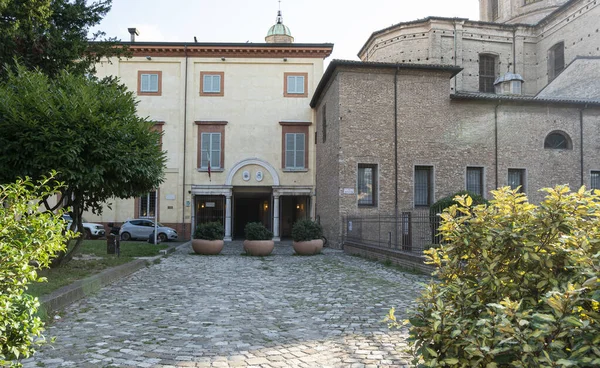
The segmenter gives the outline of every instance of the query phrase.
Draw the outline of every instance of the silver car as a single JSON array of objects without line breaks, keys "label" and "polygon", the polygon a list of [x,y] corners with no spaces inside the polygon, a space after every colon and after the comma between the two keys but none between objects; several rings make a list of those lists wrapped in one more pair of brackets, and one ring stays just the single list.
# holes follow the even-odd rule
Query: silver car
[{"label": "silver car", "polygon": [[[127,241],[133,239],[140,239],[147,240],[153,232],[155,228],[154,221],[149,219],[133,219],[125,222],[121,227],[119,233],[121,240]],[[169,240],[176,240],[178,236],[176,230],[169,227],[166,227],[159,223],[157,223],[157,239],[162,242]]]}]

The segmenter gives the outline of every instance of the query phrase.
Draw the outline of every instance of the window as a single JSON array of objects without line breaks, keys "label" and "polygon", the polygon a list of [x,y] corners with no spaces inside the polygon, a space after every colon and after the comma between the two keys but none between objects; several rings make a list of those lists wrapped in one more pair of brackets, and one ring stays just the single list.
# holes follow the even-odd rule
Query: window
[{"label": "window", "polygon": [[358,164],[357,191],[358,206],[376,206],[377,190],[377,165],[373,164]]},{"label": "window", "polygon": [[483,167],[467,167],[466,178],[466,190],[475,194],[483,195]]},{"label": "window", "polygon": [[590,189],[599,189],[600,191],[600,171],[591,171],[591,178]]},{"label": "window", "polygon": [[480,54],[479,59],[479,92],[494,93],[495,88],[494,84],[496,77],[495,67],[496,63],[496,57],[492,55]]},{"label": "window", "polygon": [[508,169],[508,184],[511,188],[512,189],[516,189],[520,186],[519,192],[524,193],[525,193],[525,170],[523,169]]},{"label": "window", "polygon": [[414,203],[416,207],[421,206],[430,206],[432,203],[433,192],[433,188],[432,177],[433,167],[429,166],[415,166],[414,191]]},{"label": "window", "polygon": [[200,168],[204,169],[208,169],[209,163],[210,158],[210,165],[211,169],[220,169],[221,167],[220,159],[221,153],[221,133],[201,133],[201,163]]},{"label": "window", "polygon": [[322,142],[324,143],[326,142],[327,130],[327,122],[326,105],[323,106],[322,119],[323,124],[322,127],[323,127],[322,134]]},{"label": "window", "polygon": [[285,168],[290,169],[305,169],[305,141],[306,137],[304,133],[285,133]]},{"label": "window", "polygon": [[564,68],[565,64],[564,53],[564,42],[559,42],[550,49],[548,53],[548,82],[554,79],[561,73]]},{"label": "window", "polygon": [[139,198],[138,217],[143,218],[148,218],[148,217],[152,218],[155,216],[156,204],[156,191],[152,191],[147,194]]},{"label": "window", "polygon": [[282,129],[282,167],[284,170],[295,171],[305,171],[308,167],[308,149],[309,145],[308,138],[308,129],[311,124],[310,122],[280,122]]},{"label": "window", "polygon": [[528,5],[539,1],[541,0],[524,0],[524,5]]},{"label": "window", "polygon": [[138,71],[138,95],[156,96],[160,96],[162,92],[162,71]]},{"label": "window", "polygon": [[569,136],[565,133],[561,131],[554,131],[547,135],[544,142],[544,148],[549,149],[572,149],[572,144]]},{"label": "window", "polygon": [[284,73],[284,97],[308,97],[307,91],[308,73]]},{"label": "window", "polygon": [[224,72],[200,72],[200,96],[224,96]]},{"label": "window", "polygon": [[211,171],[219,171],[223,169],[224,165],[224,146],[226,121],[195,121],[196,125],[198,125],[198,162],[197,164],[200,171],[204,171],[208,170],[208,161],[210,156],[210,163]]},{"label": "window", "polygon": [[498,19],[499,15],[499,1],[497,0],[492,0],[491,3],[491,8],[492,20],[494,20]]}]

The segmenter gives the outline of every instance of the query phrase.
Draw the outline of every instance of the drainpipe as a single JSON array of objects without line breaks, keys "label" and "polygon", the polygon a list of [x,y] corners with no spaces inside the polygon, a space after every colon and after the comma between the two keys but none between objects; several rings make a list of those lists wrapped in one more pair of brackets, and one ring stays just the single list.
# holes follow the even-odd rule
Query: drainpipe
[{"label": "drainpipe", "polygon": [[395,199],[394,203],[395,215],[395,241],[396,247],[398,244],[398,114],[397,110],[398,106],[398,78],[399,66],[397,66],[394,77],[394,165],[395,187]]},{"label": "drainpipe", "polygon": [[[453,23],[454,27],[454,65],[457,66],[457,35],[456,18]],[[456,94],[457,88],[457,75],[455,75],[454,78],[454,91]]]},{"label": "drainpipe", "polygon": [[516,73],[516,28],[514,28],[513,31],[513,69],[513,73],[517,74]]},{"label": "drainpipe", "polygon": [[583,136],[584,138],[583,129],[583,112],[587,107],[587,103],[583,108],[579,110],[580,124],[580,186],[584,186],[584,150],[583,145],[584,147]]},{"label": "drainpipe", "polygon": [[[187,45],[184,45],[185,65],[185,69],[184,76],[185,74],[184,89],[184,104],[183,119],[184,123],[183,136],[183,171],[182,200],[182,233],[185,234],[186,232],[185,218],[186,206],[186,154],[187,128],[187,96],[188,74],[188,60]],[[189,230],[193,229],[193,225],[192,223]],[[190,232],[190,239],[192,238],[192,234]]]},{"label": "drainpipe", "polygon": [[498,179],[499,175],[498,154],[498,108],[501,104],[501,100],[498,100],[494,110],[494,138],[495,160],[495,188],[497,189],[499,185],[499,181]]}]

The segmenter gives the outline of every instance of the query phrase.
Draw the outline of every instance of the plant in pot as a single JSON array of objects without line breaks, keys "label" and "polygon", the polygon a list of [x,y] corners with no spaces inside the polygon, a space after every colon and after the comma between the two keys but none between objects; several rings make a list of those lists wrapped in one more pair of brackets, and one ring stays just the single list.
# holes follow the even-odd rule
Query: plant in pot
[{"label": "plant in pot", "polygon": [[246,239],[243,244],[244,250],[248,255],[255,256],[265,256],[270,254],[274,248],[273,233],[266,228],[261,222],[251,222],[246,224],[244,231]]},{"label": "plant in pot", "polygon": [[298,220],[292,227],[293,248],[298,255],[312,255],[320,253],[323,247],[323,237],[321,225],[309,219]]},{"label": "plant in pot", "polygon": [[222,251],[224,244],[223,237],[224,239],[224,232],[223,225],[219,222],[208,222],[204,223],[198,224],[194,234],[194,238],[192,241],[192,247],[195,253],[206,255],[214,255],[218,254]]}]

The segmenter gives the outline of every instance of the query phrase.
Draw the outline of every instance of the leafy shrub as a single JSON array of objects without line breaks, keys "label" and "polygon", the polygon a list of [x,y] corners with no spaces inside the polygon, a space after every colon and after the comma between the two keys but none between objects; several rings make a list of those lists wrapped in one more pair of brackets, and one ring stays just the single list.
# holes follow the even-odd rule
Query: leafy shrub
[{"label": "leafy shrub", "polygon": [[271,240],[273,237],[273,233],[266,228],[262,223],[258,222],[251,222],[246,224],[244,231],[246,240]]},{"label": "leafy shrub", "polygon": [[321,225],[309,219],[306,219],[297,221],[293,226],[292,231],[292,236],[293,240],[297,242],[314,240],[315,239],[321,239],[323,235]]},{"label": "leafy shrub", "polygon": [[[409,340],[416,359],[423,366],[476,367],[565,367],[570,366],[585,367],[600,366],[600,191],[586,192],[583,188],[574,194],[564,185],[551,189],[544,189],[547,193],[545,200],[538,206],[528,203],[526,196],[506,187],[493,192],[494,198],[488,207],[482,205],[473,207],[470,199],[464,196],[442,216],[443,220],[440,230],[444,237],[444,245],[427,251],[427,263],[435,265],[440,282],[431,282],[423,292],[410,316]],[[392,326],[399,326],[392,309],[389,316]]]},{"label": "leafy shrub", "polygon": [[456,193],[450,196],[444,197],[440,199],[430,206],[429,211],[430,219],[430,223],[432,231],[432,244],[439,244],[441,240],[441,236],[439,233],[439,227],[441,219],[438,215],[442,213],[446,209],[459,203],[454,198],[466,195],[471,196],[473,206],[481,204],[488,204],[488,201],[480,195],[464,190]]},{"label": "leafy shrub", "polygon": [[202,223],[198,224],[195,231],[194,236],[195,239],[212,240],[223,240],[224,236],[224,231],[223,224],[217,221],[213,222]]},{"label": "leafy shrub", "polygon": [[63,213],[39,212],[40,198],[54,193],[56,188],[50,188],[48,183],[55,179],[51,176],[33,184],[29,179],[20,180],[12,184],[0,185],[0,362],[0,366],[12,365],[21,366],[13,360],[29,357],[34,351],[34,346],[43,340],[43,323],[36,313],[39,306],[38,299],[24,293],[29,283],[43,281],[37,274],[38,269],[48,267],[51,260],[59,251],[63,250],[67,237],[71,237],[75,234],[71,232],[64,233],[64,222],[61,217]]}]

